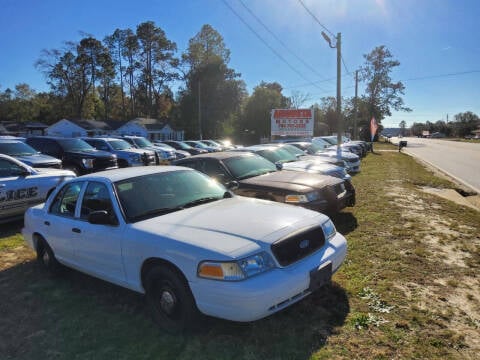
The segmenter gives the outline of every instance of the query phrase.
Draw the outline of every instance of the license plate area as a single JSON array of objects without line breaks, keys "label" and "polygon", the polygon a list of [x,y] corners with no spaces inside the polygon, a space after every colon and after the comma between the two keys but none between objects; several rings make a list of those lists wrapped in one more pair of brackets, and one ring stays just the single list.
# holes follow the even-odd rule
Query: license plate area
[{"label": "license plate area", "polygon": [[330,283],[332,275],[332,263],[328,261],[328,263],[319,268],[316,268],[310,271],[310,282],[308,290],[312,292],[329,283]]}]

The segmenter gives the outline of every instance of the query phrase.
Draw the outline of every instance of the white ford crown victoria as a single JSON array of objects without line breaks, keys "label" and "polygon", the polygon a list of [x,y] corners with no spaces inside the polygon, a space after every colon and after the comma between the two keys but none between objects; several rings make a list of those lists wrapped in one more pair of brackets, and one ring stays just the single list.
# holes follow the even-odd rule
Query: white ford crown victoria
[{"label": "white ford crown victoria", "polygon": [[345,238],[337,232],[331,220],[323,214],[299,207],[234,195],[209,177],[189,168],[164,166],[120,169],[83,176],[66,182],[44,204],[33,207],[26,212],[23,233],[26,241],[37,253],[40,264],[53,271],[61,264],[144,294],[156,321],[167,330],[178,331],[190,326],[200,311],[205,314],[235,321],[253,321],[274,313],[300,300],[328,282],[344,260],[347,250]]}]

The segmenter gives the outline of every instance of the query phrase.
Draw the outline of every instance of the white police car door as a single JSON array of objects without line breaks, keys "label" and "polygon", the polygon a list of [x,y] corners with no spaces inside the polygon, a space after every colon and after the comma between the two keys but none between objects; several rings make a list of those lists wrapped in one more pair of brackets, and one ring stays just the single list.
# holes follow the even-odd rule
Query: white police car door
[{"label": "white police car door", "polygon": [[[122,249],[123,227],[119,224],[118,219],[116,202],[112,201],[112,193],[105,183],[94,181],[89,181],[84,192],[81,196],[80,202],[79,217],[75,227],[80,241],[74,243],[74,248],[76,261],[87,271],[95,274],[100,277],[117,283],[121,283],[125,281],[125,275],[122,258]],[[107,211],[112,221],[112,224],[93,224],[88,222],[89,214],[94,211]]]},{"label": "white police car door", "polygon": [[27,167],[23,167],[17,163],[4,158],[0,158],[0,217],[5,218],[20,215],[30,206],[42,201],[40,192],[38,186],[29,177],[30,173]]}]

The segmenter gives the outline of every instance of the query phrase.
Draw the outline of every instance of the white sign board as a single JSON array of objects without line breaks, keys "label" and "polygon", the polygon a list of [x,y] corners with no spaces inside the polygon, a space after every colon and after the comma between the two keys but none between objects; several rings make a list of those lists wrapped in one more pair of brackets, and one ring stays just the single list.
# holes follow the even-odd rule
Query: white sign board
[{"label": "white sign board", "polygon": [[297,136],[312,137],[313,135],[314,122],[312,109],[273,109],[271,113],[271,136]]}]

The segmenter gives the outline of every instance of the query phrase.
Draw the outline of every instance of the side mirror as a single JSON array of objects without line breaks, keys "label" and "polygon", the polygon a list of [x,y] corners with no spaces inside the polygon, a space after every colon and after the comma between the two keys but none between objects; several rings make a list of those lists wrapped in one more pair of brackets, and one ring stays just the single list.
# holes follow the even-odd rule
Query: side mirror
[{"label": "side mirror", "polygon": [[88,217],[88,222],[93,224],[110,225],[118,225],[118,221],[110,215],[107,211],[103,210],[97,210],[99,211],[94,211],[89,214]]},{"label": "side mirror", "polygon": [[276,165],[277,170],[282,170],[283,166],[282,162],[278,161],[279,162],[275,162],[275,167]]},{"label": "side mirror", "polygon": [[235,190],[239,188],[239,183],[236,181],[230,181],[230,182],[226,184],[227,189],[234,191]]}]

